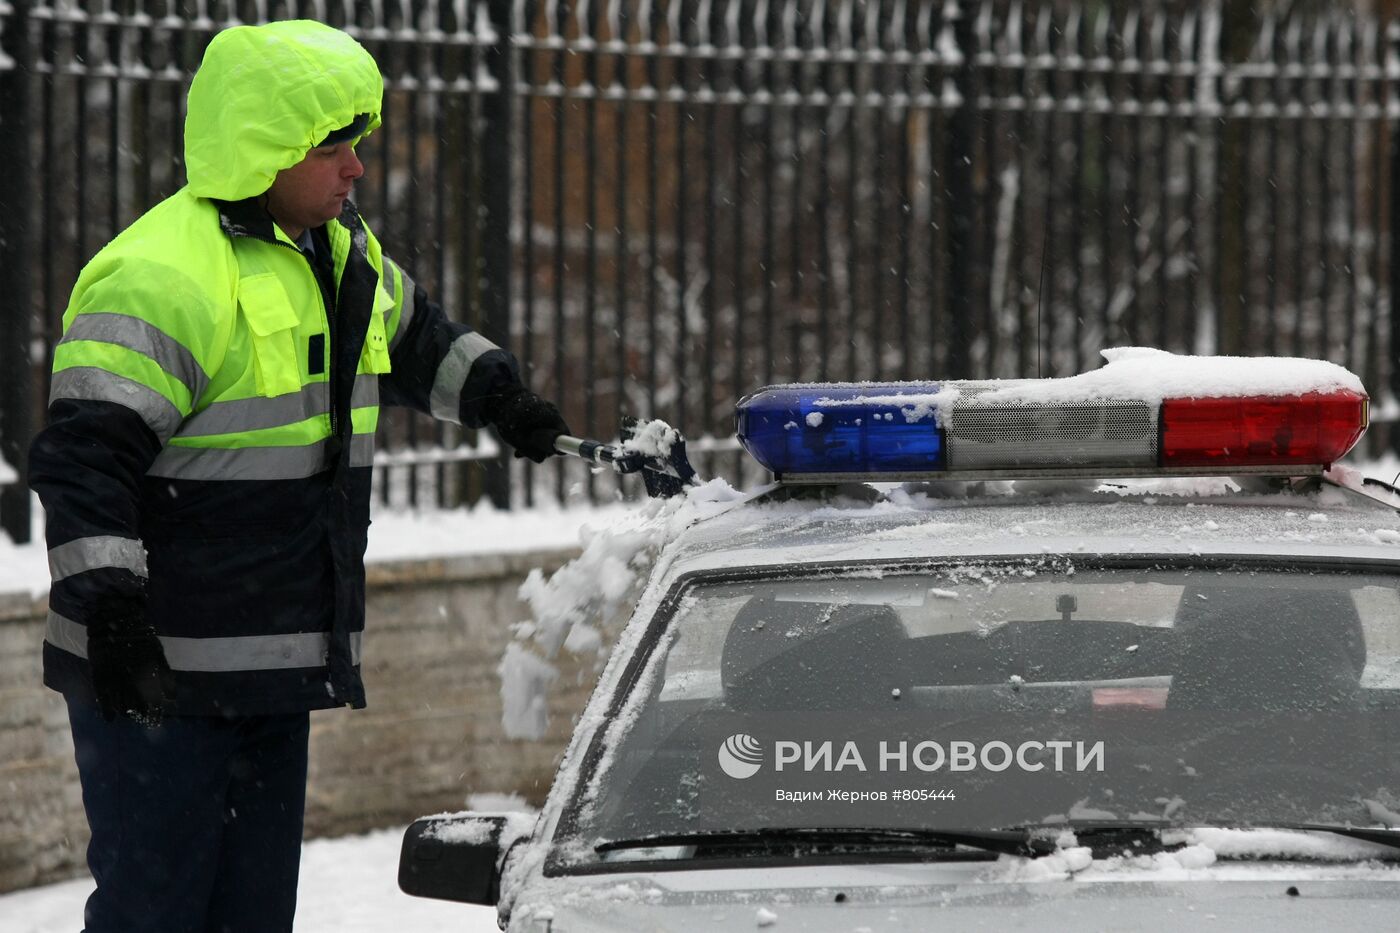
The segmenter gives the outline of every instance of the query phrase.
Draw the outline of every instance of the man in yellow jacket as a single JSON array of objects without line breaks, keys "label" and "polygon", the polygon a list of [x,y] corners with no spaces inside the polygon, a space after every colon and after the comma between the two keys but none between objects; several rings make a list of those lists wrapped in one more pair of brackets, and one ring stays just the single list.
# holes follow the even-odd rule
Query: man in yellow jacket
[{"label": "man in yellow jacket", "polygon": [[31,447],[30,481],[45,503],[52,586],[44,652],[45,682],[66,696],[92,839],[87,857],[98,886],[87,906],[87,931],[290,931],[302,834],[309,710],[366,703],[359,670],[371,463],[380,404],[400,405],[475,428],[491,423],[519,455],[543,461],[566,426],[555,407],[522,386],[514,358],[479,334],[453,322],[382,249],[348,198],[363,170],[354,145],[381,124],[382,78],[371,56],[347,34],[312,21],[226,29],[213,39],[191,86],[185,134],[188,185],[126,228],[83,269],[72,295],[55,355],[48,424]]}]

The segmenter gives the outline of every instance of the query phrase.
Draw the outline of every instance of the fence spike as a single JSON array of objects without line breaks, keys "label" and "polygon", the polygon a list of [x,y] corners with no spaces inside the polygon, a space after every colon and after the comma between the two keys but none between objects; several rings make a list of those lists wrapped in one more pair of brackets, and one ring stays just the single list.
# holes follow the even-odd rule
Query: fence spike
[{"label": "fence spike", "polygon": [[1035,46],[1034,54],[1038,57],[1049,57],[1053,55],[1053,47],[1052,32],[1054,12],[1048,3],[1037,10],[1034,36]]},{"label": "fence spike", "polygon": [[655,40],[654,3],[650,0],[637,0],[637,14],[635,19],[638,33],[642,40],[654,45]]},{"label": "fence spike", "polygon": [[684,36],[683,25],[681,21],[681,10],[684,5],[684,0],[673,0],[666,4],[666,20],[668,35],[668,45],[674,48],[678,48],[684,45]]},{"label": "fence spike", "polygon": [[[596,22],[600,27],[605,26],[607,30],[608,41],[616,41],[619,37],[619,33],[621,21],[621,9],[629,0],[597,0],[601,5],[602,13],[597,17]],[[595,32],[594,39],[601,41],[599,34]]]},{"label": "fence spike", "polygon": [[1124,61],[1140,67],[1142,61],[1142,47],[1144,30],[1142,28],[1142,12],[1134,6],[1125,17],[1123,26],[1122,39]]},{"label": "fence spike", "polygon": [[856,43],[852,29],[855,3],[842,1],[839,5],[835,18],[835,38],[841,48],[856,48]]},{"label": "fence spike", "polygon": [[697,44],[704,47],[713,47],[712,22],[711,16],[713,0],[698,0],[695,18],[696,22],[696,36]]},{"label": "fence spike", "polygon": [[772,44],[769,37],[768,24],[770,20],[769,0],[756,0],[752,21],[753,34],[756,47],[771,48]]},{"label": "fence spike", "polygon": [[[1355,41],[1354,24],[1354,11],[1341,16],[1338,29],[1338,51],[1337,56],[1339,64],[1347,64],[1356,69],[1359,64],[1357,60],[1359,43]],[[1359,72],[1351,79],[1338,82],[1345,97],[1350,97],[1353,89],[1360,78]]]},{"label": "fence spike", "polygon": [[1298,65],[1303,63],[1302,40],[1302,24],[1299,17],[1295,15],[1290,18],[1288,26],[1284,34],[1284,53],[1290,65]]},{"label": "fence spike", "polygon": [[1092,52],[1085,52],[1101,63],[1111,63],[1112,57],[1110,38],[1112,22],[1112,11],[1110,5],[1100,5],[1095,10],[1092,30],[1090,30]]},{"label": "fence spike", "polygon": [[1307,64],[1317,65],[1326,63],[1328,58],[1328,50],[1331,38],[1332,26],[1332,16],[1328,15],[1323,21],[1322,28],[1313,30],[1311,49],[1311,58]]},{"label": "fence spike", "polygon": [[596,39],[596,35],[592,32],[594,0],[574,0],[569,5],[570,14],[576,26],[578,39],[586,43]]},{"label": "fence spike", "polygon": [[1022,0],[1013,0],[1008,13],[1006,28],[1007,51],[1016,56],[1025,56],[1025,46],[1023,34],[1025,12]]},{"label": "fence spike", "polygon": [[1269,62],[1275,46],[1277,29],[1277,13],[1273,10],[1269,10],[1262,19],[1256,39],[1250,54],[1251,60],[1262,62]]},{"label": "fence spike", "polygon": [[1187,62],[1195,60],[1196,56],[1195,49],[1198,34],[1199,18],[1196,10],[1192,9],[1187,11],[1183,17],[1177,44],[1177,49],[1179,60]]},{"label": "fence spike", "polygon": [[[943,17],[939,34],[937,51],[945,67],[956,67],[962,63],[963,57],[956,36],[956,25],[962,15],[958,0],[945,0],[943,7]],[[950,83],[945,83],[943,99],[950,104],[954,101],[961,102],[960,90]]]},{"label": "fence spike", "polygon": [[825,44],[825,28],[826,0],[811,0],[811,6],[809,18],[809,30],[812,37],[812,49]]},{"label": "fence spike", "polygon": [[906,17],[907,7],[906,0],[894,0],[886,30],[886,47],[892,50],[907,50],[908,46],[906,28]]},{"label": "fence spike", "polygon": [[728,47],[732,50],[738,51],[743,49],[741,13],[744,5],[743,0],[729,0],[725,13],[725,28],[727,33]]},{"label": "fence spike", "polygon": [[791,49],[798,47],[798,25],[799,3],[787,2],[780,13],[780,23],[783,30],[782,42],[785,48]]},{"label": "fence spike", "polygon": [[1150,27],[1146,32],[1149,59],[1154,63],[1164,61],[1167,57],[1166,26],[1167,13],[1159,9],[1153,12]]},{"label": "fence spike", "polygon": [[880,5],[879,0],[875,0],[864,5],[864,13],[861,26],[862,31],[861,36],[862,47],[866,49],[880,49],[879,34]]},{"label": "fence spike", "polygon": [[1355,63],[1355,35],[1351,25],[1355,23],[1355,10],[1350,10],[1337,14],[1337,61]]}]

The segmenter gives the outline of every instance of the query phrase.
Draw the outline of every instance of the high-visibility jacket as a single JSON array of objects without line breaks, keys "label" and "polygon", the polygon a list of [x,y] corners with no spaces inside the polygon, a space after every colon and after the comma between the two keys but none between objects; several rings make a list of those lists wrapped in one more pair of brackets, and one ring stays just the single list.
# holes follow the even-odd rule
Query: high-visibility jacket
[{"label": "high-visibility jacket", "polygon": [[44,650],[45,683],[72,697],[92,695],[86,648],[88,625],[135,606],[154,627],[176,678],[170,713],[251,715],[365,703],[359,672],[372,455],[380,404],[400,405],[475,428],[487,422],[492,396],[519,380],[515,359],[482,336],[451,321],[382,249],[349,201],[338,219],[312,231],[308,254],[275,225],[257,196],[328,133],[367,113],[371,130],[379,125],[383,83],[370,55],[344,33],[310,21],[228,29],[214,38],[191,87],[186,132],[187,186],[144,214],[84,267],[64,316],[64,336],[55,349],[49,420],[31,447],[29,476],[45,507],[52,586]]}]

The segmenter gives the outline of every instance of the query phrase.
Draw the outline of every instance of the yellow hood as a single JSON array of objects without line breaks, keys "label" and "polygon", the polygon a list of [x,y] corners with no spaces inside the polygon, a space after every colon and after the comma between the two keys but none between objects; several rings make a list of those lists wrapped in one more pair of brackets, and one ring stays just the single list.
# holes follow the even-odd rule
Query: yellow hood
[{"label": "yellow hood", "polygon": [[261,194],[269,188],[278,172],[300,162],[308,150],[331,132],[351,123],[358,114],[369,114],[366,134],[379,126],[384,83],[372,56],[346,33],[315,21],[298,20],[229,28],[214,36],[190,87],[184,133],[186,168],[189,187],[196,196],[234,201]]}]

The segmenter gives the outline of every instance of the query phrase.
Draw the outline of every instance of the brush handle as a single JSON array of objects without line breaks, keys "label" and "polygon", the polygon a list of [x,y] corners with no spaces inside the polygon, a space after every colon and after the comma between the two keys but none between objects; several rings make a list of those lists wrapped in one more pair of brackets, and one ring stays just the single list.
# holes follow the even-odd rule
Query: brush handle
[{"label": "brush handle", "polygon": [[636,472],[642,468],[641,457],[635,454],[624,454],[618,448],[595,441],[560,434],[555,440],[554,445],[558,452],[579,458],[592,463],[611,466],[619,472],[624,473]]}]

